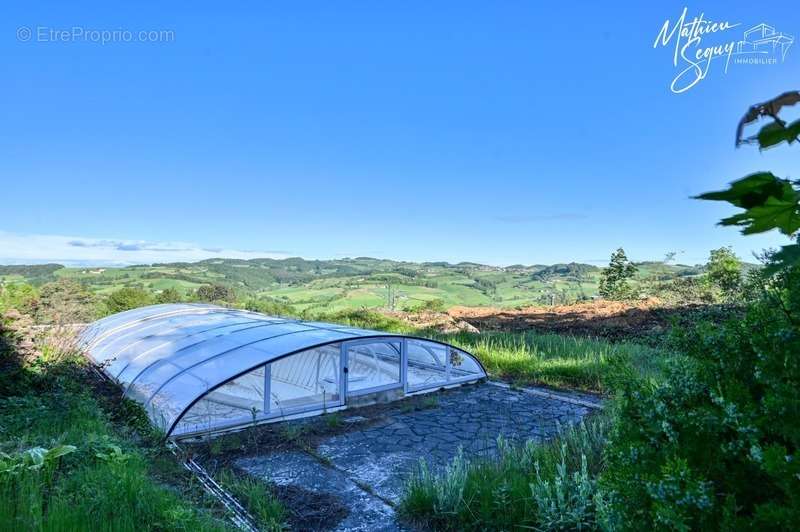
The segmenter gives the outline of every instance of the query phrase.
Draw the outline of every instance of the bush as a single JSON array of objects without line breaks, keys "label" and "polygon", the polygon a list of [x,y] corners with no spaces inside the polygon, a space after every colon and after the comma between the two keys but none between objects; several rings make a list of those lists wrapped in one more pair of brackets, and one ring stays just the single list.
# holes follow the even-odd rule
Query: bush
[{"label": "bush", "polygon": [[163,290],[157,294],[155,298],[155,302],[161,304],[173,303],[177,303],[185,301],[185,297],[183,293],[174,288],[170,287]]},{"label": "bush", "polygon": [[29,284],[25,283],[5,284],[0,281],[0,313],[4,312],[10,309],[15,309],[21,312],[27,312],[31,311],[38,295],[36,288]]},{"label": "bush", "polygon": [[230,287],[218,284],[211,285],[203,285],[197,288],[195,295],[199,301],[212,303],[217,302],[223,302],[230,303],[235,302],[236,298],[235,291]]},{"label": "bush", "polygon": [[49,324],[81,323],[91,321],[98,316],[98,306],[95,297],[91,294],[80,284],[72,280],[62,279],[43,285],[39,291],[39,297],[32,305],[32,312],[37,322]]},{"label": "bush", "polygon": [[243,306],[246,310],[263,313],[268,315],[277,316],[292,316],[297,313],[292,305],[276,299],[267,297],[263,297],[261,298],[251,298],[246,301]]},{"label": "bush", "polygon": [[673,366],[663,383],[627,381],[618,394],[615,412],[617,421],[611,433],[606,458],[609,464],[601,482],[609,495],[609,519],[625,529],[640,529],[655,526],[665,529],[790,529],[800,521],[800,373],[800,271],[796,268],[773,279],[769,291],[748,309],[745,319],[732,321],[722,326],[702,325],[676,335],[676,344],[687,356],[686,363]]},{"label": "bush", "polygon": [[126,287],[117,290],[111,293],[105,302],[107,307],[108,313],[112,314],[124,311],[149,305],[154,302],[153,297],[151,293],[142,289],[133,287]]},{"label": "bush", "polygon": [[417,312],[427,311],[432,312],[443,312],[446,310],[446,306],[444,300],[439,298],[428,300],[417,306],[413,310]]}]

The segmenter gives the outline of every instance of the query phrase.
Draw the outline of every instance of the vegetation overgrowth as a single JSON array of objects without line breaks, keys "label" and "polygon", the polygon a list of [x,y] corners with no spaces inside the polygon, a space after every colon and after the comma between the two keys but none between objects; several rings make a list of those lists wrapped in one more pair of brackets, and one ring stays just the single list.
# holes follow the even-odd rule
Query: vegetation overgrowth
[{"label": "vegetation overgrowth", "polygon": [[[160,530],[195,530],[212,531],[235,530],[218,504],[205,496],[201,488],[164,446],[160,434],[152,428],[140,407],[119,397],[117,390],[94,374],[84,358],[72,346],[68,330],[56,328],[47,333],[31,334],[25,315],[6,313],[0,326],[0,481],[0,529],[47,531],[80,530]],[[266,510],[258,512],[260,519],[279,523],[283,512],[267,491],[260,493],[259,504],[252,509],[260,510],[271,503],[271,516],[264,516]]]}]

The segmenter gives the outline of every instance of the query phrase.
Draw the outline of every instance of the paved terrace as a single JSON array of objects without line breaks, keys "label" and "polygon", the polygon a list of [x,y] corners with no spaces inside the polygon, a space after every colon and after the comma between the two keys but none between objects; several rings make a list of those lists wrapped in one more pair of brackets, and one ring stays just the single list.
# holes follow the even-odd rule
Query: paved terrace
[{"label": "paved terrace", "polygon": [[[343,427],[334,434],[320,437],[304,450],[294,449],[270,451],[236,459],[235,465],[282,488],[312,493],[341,502],[341,510],[335,516],[315,523],[303,521],[303,528],[323,530],[405,530],[406,526],[396,521],[393,505],[399,500],[406,475],[424,457],[434,469],[444,467],[462,447],[466,456],[478,456],[494,452],[498,435],[510,440],[546,439],[556,434],[558,427],[576,423],[596,407],[590,398],[576,395],[552,394],[542,390],[519,390],[488,383],[439,392],[385,405],[340,412]],[[330,423],[323,416],[293,423],[310,424]]]}]

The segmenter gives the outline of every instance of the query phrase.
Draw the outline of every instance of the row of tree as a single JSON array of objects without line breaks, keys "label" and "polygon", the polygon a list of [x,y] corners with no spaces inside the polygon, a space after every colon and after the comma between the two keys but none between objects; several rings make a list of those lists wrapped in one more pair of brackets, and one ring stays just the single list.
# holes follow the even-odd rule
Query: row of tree
[{"label": "row of tree", "polygon": [[[683,299],[690,299],[683,288],[691,287],[697,292],[705,290],[707,302],[711,302],[715,299],[731,301],[736,299],[743,289],[743,264],[730,247],[723,247],[711,251],[704,273],[700,279],[678,279],[661,282],[657,279],[653,279],[641,286],[635,287],[632,282],[639,272],[637,266],[629,260],[623,248],[619,248],[612,253],[609,264],[601,273],[599,285],[599,295],[605,299],[618,300],[633,299],[646,295],[662,294],[666,292],[683,293]],[[667,263],[675,254],[668,254],[663,264]]]}]

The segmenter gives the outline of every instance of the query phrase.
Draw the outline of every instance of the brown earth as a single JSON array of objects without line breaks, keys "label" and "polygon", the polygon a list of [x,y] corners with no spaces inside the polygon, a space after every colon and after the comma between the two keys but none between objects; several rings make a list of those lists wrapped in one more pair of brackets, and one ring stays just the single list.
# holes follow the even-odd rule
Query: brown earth
[{"label": "brown earth", "polygon": [[703,318],[717,322],[736,314],[736,309],[729,306],[692,304],[677,306],[666,305],[656,298],[644,300],[628,302],[601,300],[570,305],[546,307],[538,306],[516,309],[453,307],[447,312],[455,320],[467,322],[482,331],[498,331],[513,332],[530,330],[566,334],[601,337],[613,340],[654,337],[659,336],[670,330],[673,324],[688,324]]},{"label": "brown earth", "polygon": [[703,319],[718,322],[736,314],[737,310],[731,306],[690,304],[678,305],[667,305],[655,297],[643,300],[623,302],[600,300],[563,306],[534,306],[516,309],[485,307],[452,307],[445,313],[426,312],[420,313],[393,312],[389,314],[421,329],[426,328],[448,333],[463,331],[474,332],[502,331],[508,332],[534,331],[597,337],[613,340],[656,338],[669,331],[673,323],[688,324]]}]

